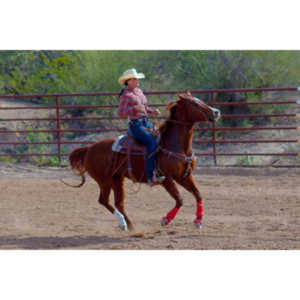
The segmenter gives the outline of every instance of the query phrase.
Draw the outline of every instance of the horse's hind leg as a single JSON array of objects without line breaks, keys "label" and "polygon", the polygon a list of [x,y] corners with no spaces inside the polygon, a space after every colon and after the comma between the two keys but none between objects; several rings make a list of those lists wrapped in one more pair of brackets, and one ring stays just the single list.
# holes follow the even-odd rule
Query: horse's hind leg
[{"label": "horse's hind leg", "polygon": [[194,181],[194,179],[192,175],[191,175],[187,177],[182,181],[177,183],[183,186],[186,190],[192,193],[196,199],[196,203],[197,207],[196,212],[196,218],[194,221],[195,226],[198,228],[200,228],[202,224],[203,213],[203,209],[202,198],[200,193]]},{"label": "horse's hind leg", "polygon": [[170,178],[166,178],[162,184],[170,195],[175,199],[176,203],[175,207],[165,216],[163,218],[161,222],[161,225],[164,226],[169,224],[171,220],[173,220],[178,212],[180,208],[183,204],[183,199],[180,194],[177,186],[174,180]]},{"label": "horse's hind leg", "polygon": [[[125,200],[124,181],[124,177],[122,177],[118,175],[114,175],[113,178],[113,182],[112,186],[114,193],[115,201],[115,205],[117,209],[116,213],[115,211],[115,215],[119,215],[120,220],[125,218],[125,224],[123,221],[124,228],[122,229],[126,230],[127,225],[129,230],[133,230],[134,228],[131,221],[127,215],[125,211]],[[120,222],[120,226],[122,227],[122,225]]]},{"label": "horse's hind leg", "polygon": [[111,189],[111,186],[109,185],[101,185],[100,188],[100,195],[98,201],[99,203],[105,207],[113,214],[115,209],[114,208],[114,207],[110,205],[109,201],[109,197]]},{"label": "horse's hind leg", "polygon": [[127,229],[127,225],[123,215],[120,214],[117,209],[114,208],[109,202],[109,197],[111,189],[111,185],[101,185],[100,188],[101,190],[99,198],[99,203],[105,207],[113,214],[119,219],[121,229],[125,230]]}]

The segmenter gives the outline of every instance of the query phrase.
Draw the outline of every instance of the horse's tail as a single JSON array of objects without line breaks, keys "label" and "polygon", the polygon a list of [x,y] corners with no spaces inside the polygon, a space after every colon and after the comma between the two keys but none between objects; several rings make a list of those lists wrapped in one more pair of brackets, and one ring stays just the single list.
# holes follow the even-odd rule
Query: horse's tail
[{"label": "horse's tail", "polygon": [[78,185],[71,185],[67,183],[62,180],[61,181],[65,184],[72,187],[79,187],[83,186],[86,180],[84,174],[86,171],[84,163],[84,161],[88,148],[89,147],[79,147],[81,148],[77,148],[72,151],[69,157],[70,164],[73,172],[78,176],[81,176],[82,180],[80,184]]}]

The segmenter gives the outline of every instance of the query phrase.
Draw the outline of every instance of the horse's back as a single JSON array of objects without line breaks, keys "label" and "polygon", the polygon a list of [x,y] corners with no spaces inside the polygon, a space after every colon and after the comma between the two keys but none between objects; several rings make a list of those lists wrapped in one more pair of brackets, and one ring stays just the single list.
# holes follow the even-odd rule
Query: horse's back
[{"label": "horse's back", "polygon": [[106,138],[95,143],[90,146],[89,146],[86,157],[86,161],[85,159],[87,169],[92,169],[95,167],[98,169],[102,167],[107,167],[108,163],[108,162],[112,160],[113,153],[112,152],[112,146],[116,138]]},{"label": "horse's back", "polygon": [[96,150],[97,148],[97,150],[101,149],[106,150],[110,149],[111,150],[112,145],[116,139],[116,137],[112,137],[114,138],[106,138],[94,143],[90,147],[91,150]]}]

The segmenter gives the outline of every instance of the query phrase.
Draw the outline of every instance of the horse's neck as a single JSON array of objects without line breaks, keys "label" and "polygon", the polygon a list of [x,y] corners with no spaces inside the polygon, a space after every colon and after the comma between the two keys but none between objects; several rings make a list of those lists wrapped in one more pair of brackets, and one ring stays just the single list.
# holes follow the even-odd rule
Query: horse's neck
[{"label": "horse's neck", "polygon": [[168,125],[167,129],[163,132],[161,140],[161,146],[166,149],[170,151],[176,152],[183,153],[189,156],[192,154],[192,143],[193,129],[193,125],[186,125],[178,124],[171,122]]}]

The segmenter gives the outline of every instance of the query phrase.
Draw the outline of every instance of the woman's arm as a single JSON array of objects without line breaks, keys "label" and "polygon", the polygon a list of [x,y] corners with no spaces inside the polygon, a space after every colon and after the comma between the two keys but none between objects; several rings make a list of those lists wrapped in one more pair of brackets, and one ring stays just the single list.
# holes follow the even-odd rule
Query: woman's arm
[{"label": "woman's arm", "polygon": [[129,106],[128,104],[127,97],[122,95],[120,98],[119,112],[119,116],[122,118],[125,118],[130,115],[134,113],[135,111],[135,107],[133,106]]},{"label": "woman's arm", "polygon": [[147,106],[146,108],[147,112],[148,113],[153,115],[157,115],[161,113],[160,112],[158,109],[151,109],[151,108]]}]

